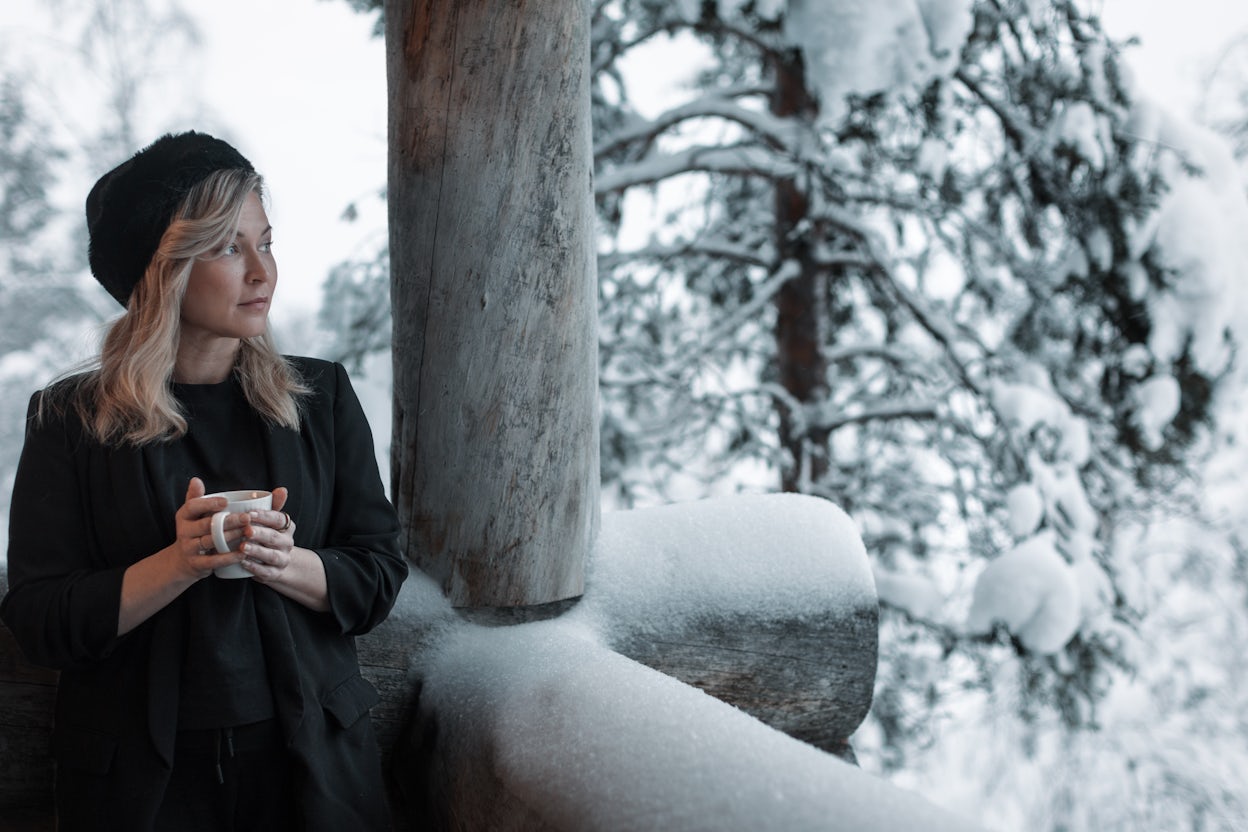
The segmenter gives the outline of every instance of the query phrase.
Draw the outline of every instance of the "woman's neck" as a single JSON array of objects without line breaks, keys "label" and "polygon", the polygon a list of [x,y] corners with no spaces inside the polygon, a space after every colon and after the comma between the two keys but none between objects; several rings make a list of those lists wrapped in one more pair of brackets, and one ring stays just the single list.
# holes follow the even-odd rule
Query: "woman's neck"
[{"label": "woman's neck", "polygon": [[173,378],[175,382],[189,384],[216,384],[226,380],[233,369],[241,342],[236,339],[215,339],[210,343],[188,343],[184,341],[179,345],[174,367]]}]

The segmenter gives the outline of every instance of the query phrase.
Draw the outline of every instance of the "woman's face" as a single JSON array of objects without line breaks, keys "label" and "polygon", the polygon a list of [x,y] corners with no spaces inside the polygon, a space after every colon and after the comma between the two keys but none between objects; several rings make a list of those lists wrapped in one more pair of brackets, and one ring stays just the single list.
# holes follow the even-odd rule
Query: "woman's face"
[{"label": "woman's face", "polygon": [[210,338],[239,339],[263,334],[267,326],[267,319],[277,279],[276,263],[271,250],[272,230],[259,197],[254,192],[247,195],[236,236],[218,250],[196,259],[192,266],[181,309],[182,338]]}]

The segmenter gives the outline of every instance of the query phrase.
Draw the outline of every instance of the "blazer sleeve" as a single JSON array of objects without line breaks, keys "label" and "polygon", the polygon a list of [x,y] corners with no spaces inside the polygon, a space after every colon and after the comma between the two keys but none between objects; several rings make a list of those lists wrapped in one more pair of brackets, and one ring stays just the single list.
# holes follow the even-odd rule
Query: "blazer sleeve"
[{"label": "blazer sleeve", "polygon": [[326,545],[315,549],[325,567],[330,611],[343,633],[354,635],[367,633],[390,613],[409,568],[399,546],[399,524],[393,507],[385,495],[376,460],[371,430],[345,369],[340,363],[333,363],[333,402],[334,480]]},{"label": "blazer sleeve", "polygon": [[26,433],[12,492],[7,570],[10,588],[0,605],[0,614],[30,662],[56,668],[64,668],[105,658],[119,641],[117,630],[124,567],[94,561],[88,507],[83,500],[84,491],[74,451],[83,436],[73,429],[72,408],[63,404],[39,419],[37,415],[41,393],[35,393],[28,410]]}]

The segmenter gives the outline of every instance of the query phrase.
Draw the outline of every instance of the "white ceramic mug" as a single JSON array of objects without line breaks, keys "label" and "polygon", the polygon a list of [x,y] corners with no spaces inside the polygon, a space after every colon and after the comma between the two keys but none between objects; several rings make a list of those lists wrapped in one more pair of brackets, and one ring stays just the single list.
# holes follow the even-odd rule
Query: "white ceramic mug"
[{"label": "white ceramic mug", "polygon": [[[227,553],[234,550],[241,541],[241,537],[231,541],[226,539],[223,524],[229,514],[243,513],[254,510],[270,509],[272,504],[272,492],[257,490],[237,490],[216,493],[205,496],[212,497],[223,497],[229,500],[225,510],[219,511],[213,515],[211,523],[211,537],[218,553]],[[214,569],[214,573],[217,577],[230,579],[251,577],[251,573],[239,564],[232,564]]]}]

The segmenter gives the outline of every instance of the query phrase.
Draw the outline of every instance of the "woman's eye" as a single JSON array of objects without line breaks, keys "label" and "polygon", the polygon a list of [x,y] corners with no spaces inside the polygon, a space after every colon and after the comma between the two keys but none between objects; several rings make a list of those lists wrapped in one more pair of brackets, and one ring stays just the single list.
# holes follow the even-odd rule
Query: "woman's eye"
[{"label": "woman's eye", "polygon": [[273,241],[271,240],[260,243],[259,250],[263,252],[268,252],[272,251]]},{"label": "woman's eye", "polygon": [[233,243],[229,243],[224,246],[221,251],[222,256],[237,254],[239,250],[237,245]]}]

